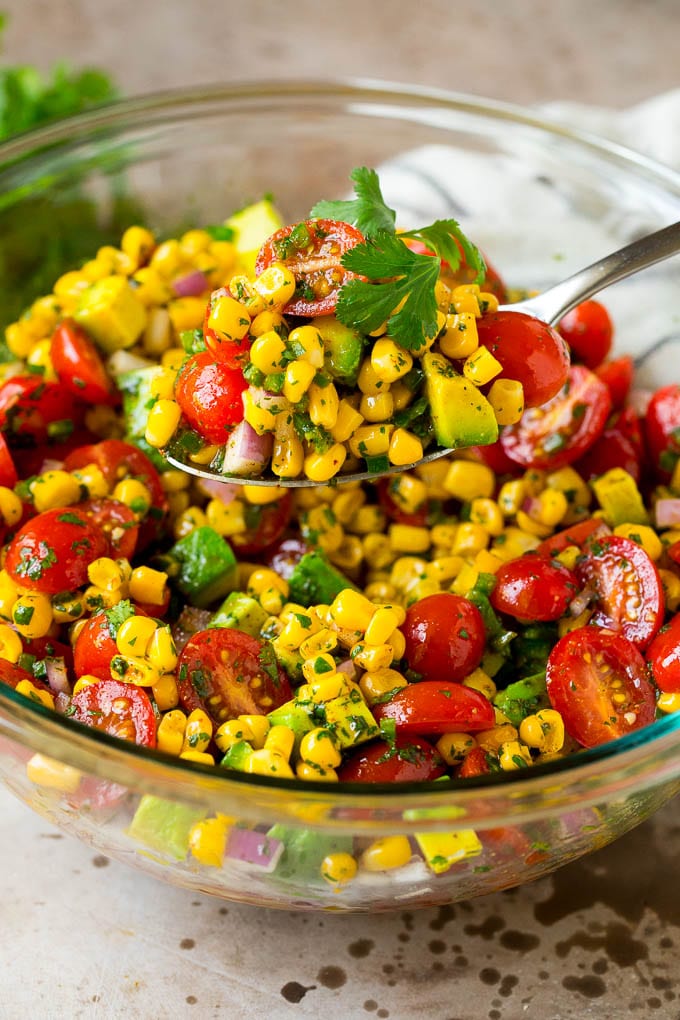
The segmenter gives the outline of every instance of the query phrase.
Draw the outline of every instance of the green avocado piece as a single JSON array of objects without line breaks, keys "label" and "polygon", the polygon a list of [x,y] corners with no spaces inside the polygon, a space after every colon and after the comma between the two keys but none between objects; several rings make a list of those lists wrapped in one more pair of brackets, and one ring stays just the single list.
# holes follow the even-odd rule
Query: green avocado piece
[{"label": "green avocado piece", "polygon": [[269,838],[280,840],[284,845],[284,851],[276,867],[275,874],[282,879],[296,879],[302,881],[323,881],[321,866],[324,859],[329,854],[343,852],[352,853],[353,845],[353,837],[340,835],[326,835],[307,829],[293,828],[277,823],[266,833]]},{"label": "green avocado piece", "polygon": [[185,859],[189,849],[189,834],[194,824],[206,817],[206,812],[195,807],[149,795],[143,795],[128,829],[127,833],[132,839],[157,852],[169,855],[178,860]]},{"label": "green avocado piece", "polygon": [[357,380],[364,348],[364,339],[359,333],[339,321],[332,316],[321,316],[314,319],[311,324],[317,329],[323,339],[325,351],[324,362],[326,371],[335,379],[346,385],[354,387]]},{"label": "green avocado piece", "polygon": [[498,426],[491,404],[475,385],[457,372],[448,360],[437,353],[426,353],[421,360],[425,375],[426,391],[437,441],[440,446],[453,449],[494,443],[498,437]]},{"label": "green avocado piece", "polygon": [[546,688],[546,677],[544,672],[514,682],[497,693],[493,700],[494,705],[503,712],[514,726],[518,727],[524,718],[544,708],[549,708],[550,704]]},{"label": "green avocado piece", "polygon": [[123,395],[123,410],[126,432],[125,439],[141,448],[160,472],[167,470],[168,465],[161,453],[146,442],[145,435],[149,411],[156,402],[156,397],[151,394],[151,381],[158,372],[158,366],[151,367],[123,373],[117,378],[117,384]]},{"label": "green avocado piece", "polygon": [[226,628],[237,629],[254,637],[259,637],[261,629],[268,618],[268,615],[254,598],[240,591],[232,591],[225,599],[208,624],[208,628]]},{"label": "green avocado piece", "polygon": [[306,607],[319,604],[330,604],[337,595],[346,588],[358,590],[353,583],[330,563],[322,552],[315,550],[302,556],[295,566],[289,579],[290,593],[290,600]]},{"label": "green avocado piece", "polygon": [[247,762],[253,752],[253,749],[250,743],[244,740],[239,740],[228,749],[221,761],[220,765],[225,768],[237,771],[245,771]]},{"label": "green avocado piece", "polygon": [[302,669],[303,658],[298,651],[287,648],[280,643],[276,637],[270,641],[278,662],[281,667],[295,683],[302,682],[303,678]]},{"label": "green avocado piece", "polygon": [[224,538],[208,525],[204,525],[197,528],[179,540],[169,551],[169,556],[179,567],[178,573],[174,578],[175,585],[191,604],[199,608],[205,608],[235,589],[238,574],[237,561],[231,548]]}]

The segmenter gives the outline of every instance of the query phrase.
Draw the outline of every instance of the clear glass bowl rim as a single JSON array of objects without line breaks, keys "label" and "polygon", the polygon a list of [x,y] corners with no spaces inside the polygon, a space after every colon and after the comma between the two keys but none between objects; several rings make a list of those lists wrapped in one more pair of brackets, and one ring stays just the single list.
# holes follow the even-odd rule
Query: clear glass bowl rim
[{"label": "clear glass bowl rim", "polygon": [[[674,779],[680,771],[680,754],[674,753],[680,722],[680,713],[668,716],[615,741],[546,764],[519,771],[444,783],[374,784],[321,784],[296,779],[287,781],[233,773],[172,758],[154,750],[122,742],[96,730],[75,724],[0,684],[0,706],[7,712],[8,720],[0,718],[0,734],[36,749],[36,738],[44,738],[51,754],[66,763],[137,787],[142,779],[156,790],[193,800],[222,791],[238,798],[255,792],[274,802],[288,790],[298,799],[336,805],[376,807],[396,800],[402,808],[440,804],[453,796],[461,808],[495,792],[508,803],[541,797],[542,793],[569,787],[577,803],[578,791],[607,778],[619,792],[627,792],[629,784],[624,777],[618,784],[615,776],[631,776],[635,787],[648,785],[649,770],[644,763],[658,758],[669,763],[662,779]],[[331,104],[337,111],[361,108],[369,115],[378,115],[383,107],[393,107],[409,118],[421,120],[424,110],[448,110],[535,129],[549,137],[562,138],[642,176],[680,196],[680,173],[622,145],[565,125],[509,103],[451,91],[362,78],[315,80],[287,79],[229,83],[168,90],[118,101],[14,137],[0,145],[0,194],[8,171],[14,174],[19,164],[62,145],[71,146],[116,131],[181,119],[188,115],[245,105]]]}]

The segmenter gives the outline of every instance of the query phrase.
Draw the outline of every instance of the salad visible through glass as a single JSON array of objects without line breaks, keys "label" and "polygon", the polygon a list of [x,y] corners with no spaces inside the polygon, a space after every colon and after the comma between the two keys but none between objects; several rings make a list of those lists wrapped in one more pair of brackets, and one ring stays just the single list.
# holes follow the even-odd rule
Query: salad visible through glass
[{"label": "salad visible through glass", "polygon": [[[584,301],[554,329],[526,316],[495,311],[507,288],[453,220],[399,235],[372,171],[354,171],[356,200],[315,205],[308,220],[286,227],[268,199],[235,213],[226,222],[160,241],[140,225],[61,278],[5,331],[13,361],[0,366],[0,510],[3,550],[0,574],[0,681],[78,723],[191,762],[259,776],[329,783],[448,782],[501,771],[515,772],[616,739],[680,707],[680,384],[650,393],[633,390],[632,360],[611,356],[612,322],[600,302]],[[143,797],[129,829],[142,844],[217,867],[228,853],[274,868],[286,845],[285,832],[245,830],[225,816],[169,812],[157,798]],[[413,849],[405,835],[361,847],[341,838],[317,864],[330,884],[407,864]],[[326,484],[296,491],[198,479],[168,466],[162,451],[181,449],[190,460],[242,476],[267,467],[282,478],[301,475]],[[95,809],[117,792],[91,789],[78,772],[37,753],[25,765],[33,783],[63,791]],[[419,851],[435,873],[480,850],[470,832],[422,837]],[[444,458],[381,479],[380,470],[413,463],[430,443],[463,448]],[[336,484],[346,464],[361,461],[377,474],[369,483]]]}]

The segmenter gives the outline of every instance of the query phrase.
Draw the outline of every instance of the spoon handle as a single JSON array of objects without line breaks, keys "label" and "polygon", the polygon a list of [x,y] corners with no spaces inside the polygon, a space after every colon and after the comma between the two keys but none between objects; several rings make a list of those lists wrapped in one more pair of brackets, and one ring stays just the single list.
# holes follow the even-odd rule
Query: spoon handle
[{"label": "spoon handle", "polygon": [[575,306],[607,287],[646,268],[666,259],[680,251],[680,222],[677,222],[629,244],[599,260],[537,296],[505,307],[511,310],[525,312],[553,325]]}]

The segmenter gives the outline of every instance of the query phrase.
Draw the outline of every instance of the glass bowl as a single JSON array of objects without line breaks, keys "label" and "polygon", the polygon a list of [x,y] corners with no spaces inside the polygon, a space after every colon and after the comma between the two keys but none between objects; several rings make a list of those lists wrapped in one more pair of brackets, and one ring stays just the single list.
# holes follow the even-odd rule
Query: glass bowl
[{"label": "glass bowl", "polygon": [[[343,195],[353,166],[380,167],[388,203],[397,207],[403,226],[453,214],[499,268],[510,285],[542,288],[641,234],[680,218],[680,176],[620,147],[543,121],[521,109],[458,95],[376,83],[275,83],[226,86],[128,100],[18,138],[0,147],[0,307],[7,320],[68,267],[76,265],[102,243],[115,243],[128,223],[142,220],[161,234],[216,221],[269,191],[289,221],[303,217],[317,198]],[[529,881],[606,844],[640,822],[680,789],[679,713],[616,742],[532,769],[457,782],[361,787],[267,780],[184,762],[84,729],[0,686],[0,774],[7,787],[42,816],[108,855],[164,880],[229,899],[283,908],[371,911],[456,901]],[[612,288],[605,297],[616,324],[618,349],[637,355],[643,385],[659,381],[677,340],[677,268],[667,263]],[[334,886],[324,879],[320,863],[328,851],[359,850],[371,841],[394,833],[407,835],[415,851],[407,865],[381,872],[361,871],[353,881]],[[235,851],[217,866],[201,866],[187,851],[187,832],[194,820],[219,814],[232,818]],[[50,782],[34,783],[27,776],[26,763],[36,751],[60,763]],[[440,850],[428,865],[421,851],[437,833]]]}]

